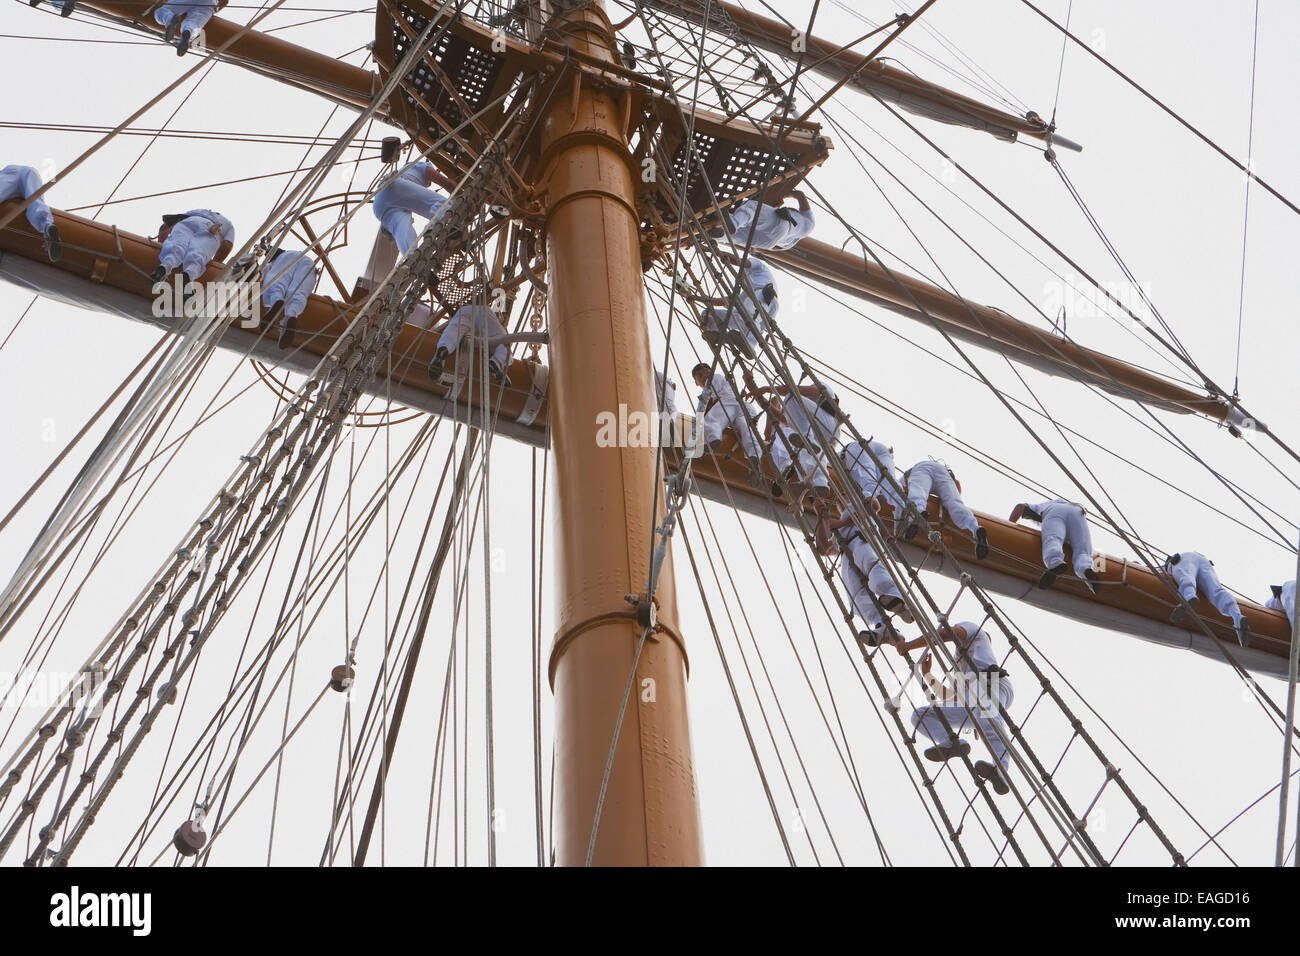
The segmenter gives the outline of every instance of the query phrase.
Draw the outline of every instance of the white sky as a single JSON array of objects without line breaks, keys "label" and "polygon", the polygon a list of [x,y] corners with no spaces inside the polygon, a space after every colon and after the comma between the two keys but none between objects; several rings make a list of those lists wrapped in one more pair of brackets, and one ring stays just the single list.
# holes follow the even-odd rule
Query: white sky
[{"label": "white sky", "polygon": [[[1233,383],[1245,182],[1238,172],[1077,49],[1066,57],[1058,116],[1060,131],[1086,148],[1061,160],[1094,213],[1188,350],[1222,386]],[[745,527],[773,587],[774,604],[733,514],[710,505],[722,548],[691,518],[685,531],[734,574],[758,645],[843,861],[874,865],[880,858],[817,705],[839,732],[831,696],[885,848],[895,863],[940,863],[947,859],[855,674],[855,661],[807,588],[809,625],[776,531],[752,518]],[[1278,781],[1280,736],[1224,663],[1149,645],[1006,602],[1015,622],[1204,825],[1213,831]],[[1198,549],[1212,556],[1225,583],[1256,600],[1294,573],[1294,556],[1200,466],[1142,425],[1147,413],[1046,377],[972,350],[987,375],[1014,397],[1033,402],[1026,383],[1056,422],[1089,435],[1080,463],[1045,421],[1032,419],[1094,492],[1103,487],[1146,539],[1167,550]],[[872,321],[782,276],[783,328],[805,349],[933,425],[1059,493],[1080,495],[984,388],[906,341],[961,364],[937,335],[879,309],[858,306]],[[171,429],[181,435],[213,396],[248,391],[199,430],[160,477],[77,599],[42,670],[73,669],[109,628],[271,417],[276,401],[245,363],[217,355]],[[40,299],[0,351],[0,397],[8,411],[0,500],[5,512],[157,339],[151,329]],[[1246,156],[1253,5],[1075,2],[1072,29],[1233,154]],[[500,862],[535,861],[529,636],[531,451],[501,439],[492,449],[491,573],[496,794]],[[0,122],[114,125],[189,65],[162,45],[10,1],[0,8],[8,76],[28,78],[6,101]],[[304,146],[166,138],[128,136],[109,144],[48,197],[64,210],[118,198],[190,187],[183,197],[117,202],[96,218],[151,235],[162,212],[208,205],[234,220],[242,241],[277,199],[285,177],[211,188],[204,185],[301,166]],[[683,629],[691,650],[690,713],[709,863],[782,864],[784,859],[680,543],[674,549]],[[963,199],[1064,275],[1052,256],[872,101],[842,93],[830,113],[1038,304],[1060,297],[1055,277],[964,205]],[[1300,386],[1289,365],[1296,216],[1257,187],[1252,194],[1241,359],[1241,394],[1249,408],[1291,442]],[[145,815],[164,759],[169,771],[223,698],[257,595],[245,594],[203,654],[170,759],[173,713],[154,731],[74,859],[111,864]],[[1123,280],[1040,153],[977,133],[914,122],[1104,283]],[[312,97],[232,67],[218,65],[196,91],[190,83],[142,118],[139,127],[304,135],[341,131],[351,117]],[[1015,0],[973,4],[944,0],[924,19],[1040,115],[1050,115],[1061,49],[1059,35]],[[434,614],[385,809],[385,863],[422,861],[431,759],[452,617],[450,566]],[[344,700],[331,694],[313,714],[284,763],[272,863],[316,863],[331,806]],[[1293,97],[1300,8],[1268,0],[1261,4],[1253,159],[1258,173],[1289,197],[1300,196]],[[382,660],[384,602],[358,624],[382,563],[379,533],[353,559],[346,607],[334,600],[304,640],[289,715],[295,721],[360,627],[358,716]],[[708,595],[788,831],[801,805],[810,835],[790,834],[798,863],[838,861],[761,672],[756,678],[795,792],[786,789],[713,585]],[[893,443],[900,467],[934,454],[956,469],[972,507],[1001,515],[1030,493],[957,449],[861,399],[846,401],[859,428]],[[859,149],[828,127],[837,148],[814,182],[863,233],[933,279],[941,276],[853,157]],[[961,294],[1028,318],[1029,306],[864,155],[858,155]],[[469,772],[464,774],[471,862],[485,862],[482,542],[468,565]],[[1198,454],[1291,521],[1300,495],[1265,459],[1209,423],[1156,413]],[[1084,721],[1185,855],[1203,838],[1091,713]],[[4,128],[0,159],[57,171],[95,141],[88,133]],[[264,783],[217,841],[213,864],[265,862],[273,787]],[[390,561],[389,614],[394,614],[448,444],[442,428]],[[1220,840],[1239,863],[1272,862],[1277,798],[1266,798]],[[13,568],[74,471],[66,467],[0,536],[0,574]],[[371,12],[285,30],[281,36],[339,56],[372,38]],[[1074,312],[1068,330],[1082,343],[1167,371],[1146,347],[1109,319]],[[378,439],[353,486],[356,503],[369,496],[416,426],[356,434],[357,455]],[[279,742],[286,701],[280,692],[247,748],[234,791],[241,794]],[[1068,798],[1086,807],[1102,778],[1076,742],[1060,773]],[[363,211],[335,262],[348,282],[364,263],[377,224]],[[1116,847],[1133,820],[1110,788],[1092,828],[1103,847]],[[51,598],[47,596],[0,648],[0,671],[16,669]],[[1028,731],[1045,762],[1058,757],[1067,736],[1042,704]],[[823,2],[814,32],[841,39],[865,32],[842,6]],[[196,788],[192,781],[139,858],[152,861],[185,815]],[[280,562],[250,640],[258,647],[282,598],[288,561]],[[0,285],[0,328],[5,334],[32,300],[16,288]],[[1119,862],[1167,864],[1156,842],[1140,831]],[[890,54],[928,79],[948,79],[915,52],[895,45]],[[1020,718],[1034,701],[1026,668],[1012,665]],[[955,62],[919,25],[905,35],[922,50]],[[965,837],[977,861],[993,858],[973,819]],[[862,0],[851,7],[880,21],[900,4]],[[837,244],[848,235],[826,215],[818,237]],[[293,0],[286,7],[354,10],[348,3]],[[544,692],[544,765],[549,768],[550,692]],[[807,19],[808,3],[775,3],[791,20]],[[1258,447],[1290,477],[1297,470],[1264,441]],[[306,527],[300,514],[284,540],[291,554]],[[546,576],[542,633],[549,645],[551,590]],[[1123,555],[1115,537],[1095,529],[1097,547]],[[438,862],[451,859],[446,803]],[[324,513],[346,507],[336,476]],[[397,488],[390,518],[394,526],[411,485]],[[949,778],[940,785],[950,812],[961,810]],[[736,619],[752,667],[759,668],[748,629]],[[325,14],[292,12],[274,22],[290,24]],[[1046,0],[1043,9],[1062,19],[1065,0]],[[358,188],[379,168],[370,150]],[[25,729],[40,711],[23,708],[16,724]],[[1281,702],[1283,683],[1266,678],[1265,689]],[[930,580],[937,596],[954,593],[945,579]],[[1195,862],[1225,862],[1212,847]]]}]

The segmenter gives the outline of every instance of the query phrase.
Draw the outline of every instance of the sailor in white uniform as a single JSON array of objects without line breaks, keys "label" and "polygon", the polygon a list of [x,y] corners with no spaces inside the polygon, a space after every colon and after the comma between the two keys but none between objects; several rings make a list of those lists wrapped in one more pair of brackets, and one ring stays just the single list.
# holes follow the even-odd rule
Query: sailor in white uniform
[{"label": "sailor in white uniform", "polygon": [[[443,330],[438,341],[435,354],[429,365],[429,375],[436,381],[441,379],[446,361],[461,345],[466,338],[472,338],[482,344],[493,338],[503,338],[508,334],[496,313],[485,305],[470,304],[459,307]],[[508,345],[503,341],[492,347],[488,363],[489,374],[497,384],[507,387],[511,384],[507,374],[510,357]]]},{"label": "sailor in white uniform", "polygon": [[873,647],[879,645],[886,631],[881,609],[897,613],[900,619],[909,624],[914,620],[890,574],[876,552],[856,525],[850,508],[837,520],[829,524],[829,529],[835,533],[840,559],[838,570],[840,578],[854,607],[867,626],[867,630],[859,633],[859,638]]},{"label": "sailor in white uniform", "polygon": [[751,248],[781,251],[791,248],[811,233],[815,225],[815,219],[805,193],[795,190],[790,193],[798,201],[798,208],[760,204],[755,200],[743,201],[732,210],[723,212],[723,229],[719,237],[726,237],[738,248],[743,248],[750,241],[751,225],[753,230]]},{"label": "sailor in white uniform", "polygon": [[1271,594],[1264,604],[1267,608],[1284,611],[1288,620],[1294,628],[1295,618],[1295,601],[1296,581],[1292,580],[1280,585],[1271,585]]},{"label": "sailor in white uniform", "polygon": [[811,486],[815,497],[825,497],[829,492],[829,468],[826,458],[826,448],[834,448],[842,421],[837,396],[831,388],[812,385],[800,385],[796,395],[789,395],[784,387],[754,391],[775,391],[779,398],[769,401],[770,454],[779,473],[787,478],[797,476],[804,483]]},{"label": "sailor in white uniform", "polygon": [[162,241],[160,264],[150,277],[153,283],[163,281],[177,268],[181,268],[187,280],[195,281],[201,278],[210,262],[215,259],[223,261],[233,247],[235,232],[232,222],[220,214],[208,209],[195,209],[182,214],[164,216],[159,236]]},{"label": "sailor in white uniform", "polygon": [[[1206,597],[1219,612],[1232,620],[1240,645],[1244,648],[1250,646],[1251,636],[1248,623],[1244,617],[1235,598],[1220,582],[1211,560],[1197,552],[1188,551],[1169,555],[1164,564],[1165,571],[1169,573],[1187,605],[1195,610],[1199,603],[1198,593]],[[1173,608],[1170,620],[1178,624],[1187,619],[1188,613],[1184,605],[1180,604]]]},{"label": "sailor in white uniform", "polygon": [[714,450],[722,439],[722,432],[729,427],[736,436],[746,460],[749,472],[748,479],[752,486],[757,487],[762,484],[761,450],[750,421],[754,416],[753,410],[737,393],[726,375],[720,370],[710,375],[710,365],[700,362],[692,368],[692,377],[696,385],[701,388],[700,405],[705,408],[702,423],[705,445]]},{"label": "sailor in white uniform", "polygon": [[[65,18],[71,15],[75,11],[76,5],[76,0],[48,0],[52,5],[60,10],[60,16]],[[41,0],[28,0],[30,7],[37,7],[41,2]]]},{"label": "sailor in white uniform", "polygon": [[960,494],[960,487],[950,469],[941,462],[927,459],[912,466],[905,475],[903,484],[908,497],[903,538],[911,541],[919,531],[921,517],[925,512],[929,496],[933,493],[938,497],[951,522],[957,527],[972,534],[976,545],[976,557],[981,560],[989,553],[986,530],[979,525],[973,513],[965,504]]},{"label": "sailor in white uniform", "polygon": [[[997,793],[1003,795],[1010,791],[1005,774],[1010,758],[1002,736],[1010,737],[1001,714],[1011,706],[1014,696],[1010,681],[998,661],[988,634],[973,622],[966,621],[949,627],[940,625],[939,634],[943,641],[955,643],[953,668],[943,685],[931,685],[938,700],[916,709],[911,716],[912,726],[935,744],[923,752],[927,759],[940,763],[970,752],[969,744],[950,735],[942,719],[958,734],[979,731],[996,762],[976,761],[972,767],[979,777],[990,782]],[[901,655],[927,646],[924,636],[894,645]],[[921,661],[922,674],[930,682],[930,654],[927,649]]]},{"label": "sailor in white uniform", "polygon": [[[38,172],[32,167],[20,165],[9,165],[0,169],[0,201],[29,198],[42,187],[43,183]],[[25,214],[32,227],[44,238],[46,251],[50,261],[57,262],[61,257],[61,241],[51,210],[43,199],[37,198],[26,207]]]},{"label": "sailor in white uniform", "polygon": [[383,228],[395,241],[402,255],[406,255],[416,243],[417,236],[413,222],[413,215],[418,215],[427,220],[434,220],[448,200],[447,196],[430,188],[430,184],[436,184],[449,191],[453,191],[456,185],[436,170],[430,161],[417,161],[400,170],[374,197],[373,209]]},{"label": "sailor in white uniform", "polygon": [[283,349],[292,346],[298,318],[302,313],[319,279],[319,270],[316,262],[303,251],[276,249],[267,259],[262,271],[262,307],[266,309],[265,320],[268,326],[280,321],[279,347]]},{"label": "sailor in white uniform", "polygon": [[154,10],[154,20],[165,28],[164,41],[170,45],[179,32],[179,38],[176,43],[177,55],[182,56],[186,53],[194,37],[199,34],[211,19],[218,9],[218,0],[170,0]]},{"label": "sailor in white uniform", "polygon": [[849,441],[841,451],[841,459],[849,473],[868,499],[874,496],[889,504],[896,519],[901,516],[906,506],[905,499],[883,475],[895,476],[896,470],[892,448],[880,441],[868,438],[867,449],[855,439]]},{"label": "sailor in white uniform", "polygon": [[677,416],[677,411],[675,403],[676,383],[670,379],[666,380],[662,372],[656,369],[654,375],[656,401],[661,412],[665,412],[670,416]]},{"label": "sailor in white uniform", "polygon": [[756,357],[761,336],[766,336],[769,328],[768,319],[775,320],[779,312],[780,302],[772,269],[760,259],[751,257],[745,261],[745,269],[736,291],[736,309],[731,309],[727,297],[712,297],[702,300],[711,307],[705,314],[702,327],[703,337],[716,350],[724,340],[750,359]]},{"label": "sailor in white uniform", "polygon": [[[1100,576],[1093,568],[1093,549],[1085,511],[1081,505],[1059,498],[1033,505],[1019,503],[1010,515],[1011,522],[1018,522],[1023,516],[1041,524],[1042,561],[1046,569],[1039,582],[1039,588],[1047,588],[1072,565],[1075,574],[1093,594],[1097,593],[1096,584]],[[1067,563],[1064,556],[1064,545],[1068,543],[1072,551],[1072,563]]]}]

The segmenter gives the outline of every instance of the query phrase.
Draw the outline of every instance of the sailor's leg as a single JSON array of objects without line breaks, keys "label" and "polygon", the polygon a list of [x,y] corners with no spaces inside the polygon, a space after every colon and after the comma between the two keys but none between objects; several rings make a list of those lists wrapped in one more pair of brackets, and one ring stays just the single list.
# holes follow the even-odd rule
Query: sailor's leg
[{"label": "sailor's leg", "polygon": [[885,566],[882,562],[878,561],[871,569],[868,578],[869,587],[879,597],[892,597],[901,599],[901,593]]},{"label": "sailor's leg", "polygon": [[168,3],[157,7],[153,12],[153,16],[156,22],[165,28],[170,25],[178,13],[171,3]]},{"label": "sailor's leg", "polygon": [[1222,585],[1213,566],[1206,561],[1198,569],[1196,583],[1200,590],[1220,613],[1232,620],[1235,626],[1242,620],[1242,613],[1236,600],[1230,592]]},{"label": "sailor's leg", "polygon": [[185,256],[187,248],[193,239],[189,226],[182,222],[174,226],[161,246],[160,255],[160,264],[169,272],[173,271],[181,266]]},{"label": "sailor's leg", "polygon": [[747,459],[762,457],[751,426],[747,420],[745,411],[742,406],[738,405],[728,410],[728,419],[730,426],[736,434],[744,455]]},{"label": "sailor's leg", "polygon": [[1008,760],[1007,748],[1003,740],[1003,735],[1010,736],[1000,711],[1009,707],[1012,700],[1011,686],[1007,678],[996,675],[979,675],[977,679],[973,679],[970,684],[973,692],[968,695],[971,709],[975,715],[975,722],[993,757],[1001,766],[1006,767]]},{"label": "sailor's leg", "polygon": [[191,280],[197,280],[201,278],[207,267],[214,257],[220,242],[219,238],[206,231],[192,237],[185,249],[181,264],[186,276]]},{"label": "sailor's leg", "polygon": [[783,476],[792,464],[791,454],[787,446],[787,440],[779,429],[773,436],[770,447],[770,454],[777,471]]},{"label": "sailor's leg", "polygon": [[804,482],[816,488],[825,489],[829,487],[829,477],[823,460],[819,454],[815,454],[805,449],[800,451],[798,457],[798,470]]},{"label": "sailor's leg", "polygon": [[915,467],[908,476],[908,499],[916,508],[919,513],[924,514],[933,482],[933,477],[930,471],[923,467]]},{"label": "sailor's leg", "polygon": [[1295,601],[1295,582],[1293,581],[1283,585],[1281,601],[1288,620],[1294,627]]},{"label": "sailor's leg", "polygon": [[963,502],[952,478],[947,473],[936,476],[934,484],[941,501],[953,524],[973,535],[979,526],[972,511]]},{"label": "sailor's leg", "polygon": [[839,574],[852,605],[867,627],[873,630],[878,629],[884,622],[869,592],[866,584],[857,570],[849,554],[843,554],[840,559]]},{"label": "sailor's leg", "polygon": [[714,403],[704,416],[702,424],[704,440],[707,445],[711,445],[721,439],[722,433],[728,423],[727,414],[720,403]]},{"label": "sailor's leg", "polygon": [[319,280],[319,274],[312,260],[305,257],[297,264],[294,270],[294,280],[291,285],[287,299],[285,310],[287,316],[294,317],[300,316],[304,310],[311,294]]},{"label": "sailor's leg", "polygon": [[970,719],[964,707],[957,704],[941,704],[935,703],[918,708],[911,714],[911,723],[916,731],[941,747],[951,746],[955,740],[944,727],[944,717],[955,733],[960,734],[962,730],[970,726]]},{"label": "sailor's leg", "polygon": [[[39,174],[31,167],[20,167],[16,172],[6,175],[8,182],[0,186],[0,197],[27,199],[39,190],[43,184]],[[30,224],[42,235],[53,225],[53,216],[48,206],[43,199],[38,198],[32,201],[25,210],[25,214]]]},{"label": "sailor's leg", "polygon": [[1171,570],[1171,575],[1183,598],[1190,601],[1196,598],[1198,565],[1193,559],[1185,559],[1174,565]]},{"label": "sailor's leg", "polygon": [[1043,565],[1048,568],[1054,568],[1064,563],[1063,549],[1067,528],[1064,518],[1054,513],[1045,517],[1041,525],[1042,551]]},{"label": "sailor's leg", "polygon": [[212,18],[216,10],[216,4],[199,2],[191,4],[181,25],[181,32],[190,32],[192,37],[197,36]]},{"label": "sailor's leg", "polygon": [[1080,578],[1085,578],[1085,572],[1092,569],[1093,553],[1090,531],[1086,518],[1080,510],[1071,508],[1066,518],[1067,538],[1072,549],[1072,561],[1075,575]]},{"label": "sailor's leg", "polygon": [[393,207],[387,210],[381,219],[382,225],[394,239],[402,256],[406,255],[416,243],[416,236],[411,213],[403,208]]}]

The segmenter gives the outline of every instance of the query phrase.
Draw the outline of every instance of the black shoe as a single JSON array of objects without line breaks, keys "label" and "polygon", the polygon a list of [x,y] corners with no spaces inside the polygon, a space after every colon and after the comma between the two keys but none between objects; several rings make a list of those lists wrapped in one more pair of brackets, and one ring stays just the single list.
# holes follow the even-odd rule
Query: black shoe
[{"label": "black shoe", "polygon": [[978,527],[975,533],[976,544],[975,553],[977,559],[982,560],[988,556],[990,550],[988,542],[986,529],[982,527]]},{"label": "black shoe", "polygon": [[1252,634],[1251,634],[1248,621],[1243,618],[1238,624],[1236,628],[1236,633],[1240,646],[1245,649],[1250,647],[1252,642]]},{"label": "black shoe", "polygon": [[[1189,613],[1183,604],[1178,604],[1172,611],[1170,615],[1171,622],[1177,624],[1182,623],[1188,619]],[[1187,599],[1186,603],[1191,608],[1193,612],[1197,610],[1199,602],[1198,596],[1194,595]]]},{"label": "black shoe", "polygon": [[69,17],[75,10],[76,5],[75,0],[68,0],[61,10],[60,16],[64,18]]},{"label": "black shoe", "polygon": [[905,525],[904,536],[904,540],[909,541],[913,540],[919,532],[919,521],[914,517]]},{"label": "black shoe", "polygon": [[165,281],[168,275],[168,270],[161,264],[153,270],[149,277],[151,285]]},{"label": "black shoe", "polygon": [[748,464],[748,468],[747,481],[750,487],[757,489],[762,487],[764,477],[760,459],[751,457],[747,460]]},{"label": "black shoe", "polygon": [[507,373],[501,363],[494,359],[489,359],[488,366],[490,377],[500,386],[506,388],[510,388],[512,383]]},{"label": "black shoe", "polygon": [[1099,573],[1090,568],[1085,570],[1084,575],[1084,583],[1090,592],[1095,595],[1099,593],[1096,584],[1100,579]]},{"label": "black shoe", "polygon": [[939,763],[958,757],[966,756],[970,751],[970,745],[965,741],[959,740],[954,743],[945,746],[935,745],[923,751],[923,756],[928,760]]},{"label": "black shoe", "polygon": [[164,36],[164,42],[170,45],[175,37],[175,31],[180,22],[179,18],[174,17],[171,22],[169,22],[165,29]]},{"label": "black shoe", "polygon": [[1007,795],[1010,791],[1009,784],[999,767],[987,761],[980,760],[974,763],[973,768],[976,776],[985,780],[992,784],[994,791],[999,795]]},{"label": "black shoe", "polygon": [[283,313],[285,303],[282,299],[272,304],[262,316],[262,323],[268,328],[273,327],[278,323]]},{"label": "black shoe", "polygon": [[783,497],[783,490],[781,484],[778,482],[773,482],[771,489],[772,496],[775,498],[779,498]]},{"label": "black shoe", "polygon": [[280,349],[286,350],[293,347],[295,342],[297,327],[297,317],[285,317],[281,326],[277,344]]},{"label": "black shoe", "polygon": [[191,31],[186,30],[181,33],[179,42],[177,44],[177,56],[183,56],[188,51],[192,37]]},{"label": "black shoe", "polygon": [[1042,589],[1050,588],[1054,583],[1058,576],[1068,570],[1068,566],[1065,562],[1061,562],[1045,571],[1039,581],[1038,587]]},{"label": "black shoe", "polygon": [[29,0],[29,6],[36,7],[40,4],[41,0]]},{"label": "black shoe", "polygon": [[60,235],[56,226],[50,225],[44,233],[45,245],[48,257],[51,262],[58,262],[61,258],[62,251]]},{"label": "black shoe", "polygon": [[450,353],[445,347],[439,347],[434,356],[429,363],[428,370],[429,377],[435,381],[439,381],[443,375],[445,362]]}]

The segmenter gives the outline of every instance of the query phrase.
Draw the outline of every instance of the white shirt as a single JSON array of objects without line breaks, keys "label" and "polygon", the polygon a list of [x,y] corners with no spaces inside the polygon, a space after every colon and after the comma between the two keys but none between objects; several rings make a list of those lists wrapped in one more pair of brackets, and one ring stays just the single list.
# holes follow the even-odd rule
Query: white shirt
[{"label": "white shirt", "polygon": [[[733,215],[736,229],[730,233],[732,243],[742,246],[750,240],[752,222],[756,205],[758,222],[753,229],[752,247],[780,251],[791,248],[812,232],[815,222],[812,210],[804,211],[787,207],[759,206],[755,200],[749,200],[737,207]],[[784,210],[778,214],[778,208]]]},{"label": "white shirt", "polygon": [[720,371],[715,372],[711,381],[705,391],[710,398],[714,398],[726,408],[729,412],[738,409],[741,405],[741,400],[724,374]]},{"label": "white shirt", "polygon": [[973,622],[965,621],[956,625],[964,630],[968,636],[966,641],[957,643],[957,651],[954,655],[956,670],[971,673],[1001,666],[994,652],[991,640],[984,630]]}]

